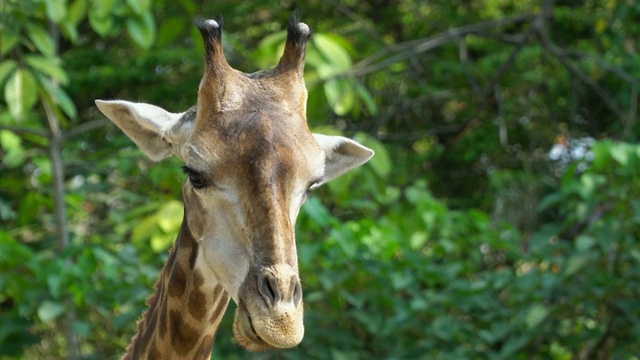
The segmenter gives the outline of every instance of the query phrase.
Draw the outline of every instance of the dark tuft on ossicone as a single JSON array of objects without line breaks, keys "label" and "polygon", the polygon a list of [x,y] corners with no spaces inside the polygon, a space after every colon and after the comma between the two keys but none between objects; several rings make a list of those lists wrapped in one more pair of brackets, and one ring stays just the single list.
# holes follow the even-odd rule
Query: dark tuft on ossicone
[{"label": "dark tuft on ossicone", "polygon": [[199,18],[196,20],[196,24],[203,37],[204,41],[211,39],[217,39],[221,38],[221,32],[223,23],[222,19],[217,20],[209,19],[205,19]]},{"label": "dark tuft on ossicone", "polygon": [[211,60],[211,56],[216,53],[216,49],[219,44],[221,44],[222,32],[222,27],[223,23],[222,18],[217,19],[219,20],[207,19],[205,20],[201,18],[196,20],[196,24],[203,38],[207,61]]},{"label": "dark tuft on ossicone", "polygon": [[287,35],[287,41],[299,45],[305,44],[309,39],[311,35],[311,31],[308,25],[299,21],[299,11],[295,11],[289,20],[289,23]]}]

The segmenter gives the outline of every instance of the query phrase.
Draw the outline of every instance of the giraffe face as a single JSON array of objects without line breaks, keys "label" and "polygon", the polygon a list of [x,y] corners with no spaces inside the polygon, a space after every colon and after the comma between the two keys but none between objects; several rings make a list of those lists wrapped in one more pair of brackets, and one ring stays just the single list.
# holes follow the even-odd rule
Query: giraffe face
[{"label": "giraffe face", "polygon": [[321,181],[324,174],[325,153],[298,114],[282,116],[280,112],[243,114],[238,118],[203,123],[207,129],[197,127],[191,139],[182,149],[189,179],[183,189],[189,229],[200,245],[197,266],[211,273],[231,295],[237,305],[234,332],[240,344],[251,350],[291,347],[299,343],[303,335],[302,291],[298,269],[295,236],[295,224],[298,213],[310,187]]},{"label": "giraffe face", "polygon": [[199,244],[197,254],[189,271],[201,271],[205,280],[221,284],[237,304],[233,329],[239,344],[250,350],[293,347],[301,341],[304,333],[302,295],[295,240],[295,221],[308,191],[366,162],[373,156],[373,151],[347,138],[314,134],[309,131],[306,120],[306,90],[303,77],[304,51],[310,28],[294,19],[290,23],[284,54],[276,68],[252,74],[245,74],[231,68],[223,57],[220,24],[210,19],[199,25],[205,43],[206,61],[204,75],[199,88],[197,105],[184,113],[174,114],[152,105],[119,101],[96,101],[99,109],[117,125],[154,161],[173,154],[183,160],[188,179],[183,187],[186,221],[182,226]]}]

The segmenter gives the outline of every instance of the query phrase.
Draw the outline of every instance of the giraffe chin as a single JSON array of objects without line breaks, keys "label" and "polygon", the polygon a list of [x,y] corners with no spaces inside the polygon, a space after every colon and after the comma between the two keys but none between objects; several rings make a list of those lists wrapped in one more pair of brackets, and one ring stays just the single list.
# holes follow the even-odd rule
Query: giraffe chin
[{"label": "giraffe chin", "polygon": [[[233,326],[233,331],[236,339],[241,346],[250,351],[260,351],[291,348],[299,344],[302,340],[304,333],[304,329],[302,323],[302,313],[299,321],[288,316],[276,316],[276,319],[272,319],[262,316],[251,317],[246,309],[240,304],[236,310]],[[284,329],[296,329],[288,334]],[[280,326],[285,323],[294,323],[289,326]]]}]

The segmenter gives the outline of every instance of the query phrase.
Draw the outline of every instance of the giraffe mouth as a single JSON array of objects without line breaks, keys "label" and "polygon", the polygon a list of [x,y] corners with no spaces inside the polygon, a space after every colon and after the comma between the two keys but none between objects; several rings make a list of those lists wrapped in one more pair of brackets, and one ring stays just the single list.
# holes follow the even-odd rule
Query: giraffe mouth
[{"label": "giraffe mouth", "polygon": [[263,351],[275,348],[270,345],[259,336],[255,328],[250,314],[245,310],[243,306],[239,306],[236,311],[233,327],[235,337],[240,345],[250,351]]},{"label": "giraffe mouth", "polygon": [[276,314],[265,315],[261,315],[259,309],[256,314],[248,311],[243,302],[239,302],[235,315],[233,326],[233,331],[236,339],[241,346],[250,351],[260,351],[291,348],[299,344],[302,339],[304,332],[302,325],[302,313],[300,313],[299,323],[288,315],[284,316]]}]

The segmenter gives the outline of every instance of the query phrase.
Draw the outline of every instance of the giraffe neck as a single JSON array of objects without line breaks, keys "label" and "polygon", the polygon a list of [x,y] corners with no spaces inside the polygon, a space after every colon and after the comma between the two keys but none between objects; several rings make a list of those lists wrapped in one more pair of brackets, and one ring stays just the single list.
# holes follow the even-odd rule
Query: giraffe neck
[{"label": "giraffe neck", "polygon": [[121,360],[140,359],[210,359],[215,334],[231,297],[215,279],[204,279],[203,272],[195,265],[200,247],[188,230],[185,210],[185,217],[177,239],[155,287],[155,292],[147,300],[148,309],[137,325],[137,332]]}]

